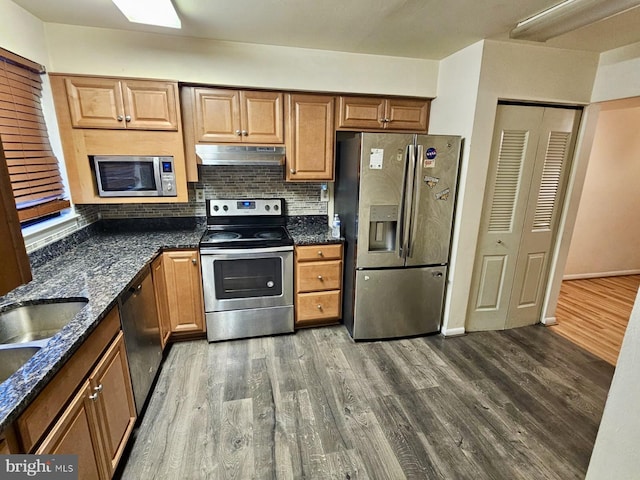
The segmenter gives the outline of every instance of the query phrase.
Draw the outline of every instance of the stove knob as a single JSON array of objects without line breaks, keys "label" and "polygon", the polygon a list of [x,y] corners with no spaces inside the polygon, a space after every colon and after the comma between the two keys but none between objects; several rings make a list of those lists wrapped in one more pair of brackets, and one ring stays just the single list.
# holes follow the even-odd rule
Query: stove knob
[{"label": "stove knob", "polygon": [[213,209],[216,213],[219,209],[219,206],[218,205],[214,205],[213,208]]},{"label": "stove knob", "polygon": [[265,210],[268,211],[269,211],[271,207],[267,204],[266,206],[265,204]]},{"label": "stove knob", "polygon": [[279,210],[279,206],[277,205],[278,204],[274,205],[273,209],[275,210],[273,211],[277,211]]},{"label": "stove knob", "polygon": [[229,208],[227,207],[229,206],[225,205],[222,207],[225,212],[227,212]]}]

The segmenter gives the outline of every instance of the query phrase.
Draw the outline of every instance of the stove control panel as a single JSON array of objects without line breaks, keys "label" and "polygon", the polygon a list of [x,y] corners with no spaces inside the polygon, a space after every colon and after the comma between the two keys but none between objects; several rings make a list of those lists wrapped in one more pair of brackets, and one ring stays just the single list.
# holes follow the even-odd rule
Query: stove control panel
[{"label": "stove control panel", "polygon": [[283,216],[284,199],[218,199],[216,200],[208,200],[208,216],[212,217],[227,216]]}]

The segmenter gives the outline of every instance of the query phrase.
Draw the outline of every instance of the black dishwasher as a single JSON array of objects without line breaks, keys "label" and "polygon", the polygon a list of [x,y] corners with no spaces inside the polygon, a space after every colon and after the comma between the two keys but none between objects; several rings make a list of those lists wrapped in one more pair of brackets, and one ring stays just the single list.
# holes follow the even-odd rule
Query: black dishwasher
[{"label": "black dishwasher", "polygon": [[128,289],[119,298],[122,326],[131,375],[133,391],[138,414],[140,414],[159,368],[162,358],[159,327],[154,291],[150,268],[146,267],[131,283]]}]

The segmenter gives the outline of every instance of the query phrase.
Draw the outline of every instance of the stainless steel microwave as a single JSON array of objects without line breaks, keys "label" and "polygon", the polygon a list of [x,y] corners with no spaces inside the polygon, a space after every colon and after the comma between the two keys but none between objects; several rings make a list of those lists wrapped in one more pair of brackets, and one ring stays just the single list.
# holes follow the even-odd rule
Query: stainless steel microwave
[{"label": "stainless steel microwave", "polygon": [[97,187],[99,196],[103,197],[176,196],[175,174],[173,157],[169,156],[93,156],[93,162]]}]

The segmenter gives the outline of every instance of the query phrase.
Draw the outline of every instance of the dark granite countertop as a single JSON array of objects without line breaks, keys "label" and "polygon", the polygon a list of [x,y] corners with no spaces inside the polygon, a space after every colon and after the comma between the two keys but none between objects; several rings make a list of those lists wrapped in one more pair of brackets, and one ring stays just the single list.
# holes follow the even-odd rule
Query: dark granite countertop
[{"label": "dark granite countertop", "polygon": [[[99,226],[87,228],[51,246],[46,247],[31,257],[33,280],[0,298],[0,312],[10,309],[14,306],[41,303],[45,300],[86,298],[89,302],[61,331],[44,344],[42,348],[10,378],[0,384],[0,432],[15,420],[80,346],[114,305],[136,275],[152,261],[161,249],[182,248],[197,248],[204,226],[201,219],[164,219],[153,221],[142,219],[101,221]],[[297,245],[341,243],[342,239],[332,239],[325,215],[287,217],[287,227]]]},{"label": "dark granite countertop", "polygon": [[10,309],[12,305],[39,303],[46,299],[75,298],[82,297],[88,299],[88,304],[57,334],[53,337],[25,364],[12,376],[0,384],[0,431],[16,419],[90,334],[101,320],[116,303],[118,297],[139,272],[152,261],[162,248],[196,248],[204,227],[195,225],[190,228],[178,230],[124,232],[114,228],[109,231],[95,231],[78,243],[67,245],[65,251],[57,256],[50,253],[47,261],[32,261],[33,280],[0,298],[0,311]]},{"label": "dark granite countertop", "polygon": [[286,228],[290,233],[296,245],[333,244],[340,243],[345,240],[342,238],[333,238],[327,222],[327,216],[322,215],[308,216],[292,216],[287,218]]}]

